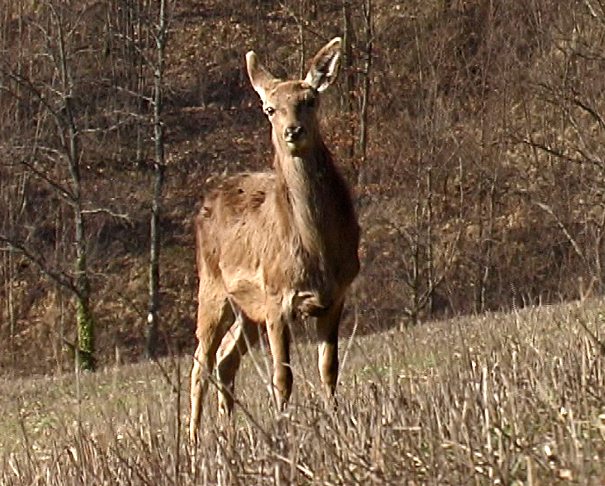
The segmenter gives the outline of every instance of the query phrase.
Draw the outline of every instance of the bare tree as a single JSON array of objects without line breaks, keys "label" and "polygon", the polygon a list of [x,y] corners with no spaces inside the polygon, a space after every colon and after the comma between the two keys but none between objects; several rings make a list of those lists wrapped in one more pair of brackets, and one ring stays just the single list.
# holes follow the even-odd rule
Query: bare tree
[{"label": "bare tree", "polygon": [[163,116],[163,102],[165,59],[165,50],[168,32],[167,0],[160,0],[159,6],[158,21],[154,35],[156,47],[156,58],[154,68],[153,127],[154,125],[154,177],[152,197],[152,212],[150,226],[149,299],[147,346],[148,357],[155,357],[157,352],[158,326],[158,313],[160,302],[160,255],[161,245],[160,222],[162,198],[162,191],[166,166],[165,161],[164,125]]},{"label": "bare tree", "polygon": [[[49,188],[71,208],[73,219],[75,256],[72,275],[51,268],[37,249],[29,247],[15,235],[4,233],[0,234],[0,240],[22,254],[32,262],[46,275],[72,292],[76,300],[77,350],[78,361],[82,369],[91,370],[95,369],[95,326],[91,311],[91,289],[88,265],[85,205],[81,167],[86,154],[81,145],[81,128],[78,121],[78,108],[75,101],[75,92],[78,81],[73,74],[72,67],[74,53],[70,50],[69,39],[73,34],[77,16],[64,5],[50,0],[41,2],[38,20],[32,20],[30,26],[39,31],[44,42],[44,50],[41,54],[47,61],[45,66],[48,82],[23,75],[17,66],[5,65],[2,69],[5,81],[1,87],[3,91],[21,102],[28,103],[30,107],[37,106],[39,124],[33,136],[24,146],[15,148],[22,154],[21,166]],[[53,172],[58,175],[62,169],[68,174],[66,179],[53,177]]]}]

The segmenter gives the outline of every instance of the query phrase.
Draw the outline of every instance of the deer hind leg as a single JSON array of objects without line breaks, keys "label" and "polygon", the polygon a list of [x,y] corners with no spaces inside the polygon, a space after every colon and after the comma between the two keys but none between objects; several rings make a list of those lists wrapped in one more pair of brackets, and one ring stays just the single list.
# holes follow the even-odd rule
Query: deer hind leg
[{"label": "deer hind leg", "polygon": [[338,356],[338,331],[344,303],[342,301],[332,306],[326,315],[317,318],[317,334],[319,342],[318,349],[318,364],[321,380],[328,398],[335,406],[335,401],[334,396],[337,382],[339,365]]},{"label": "deer hind leg", "polygon": [[198,308],[198,327],[197,331],[198,345],[195,352],[191,376],[190,396],[191,400],[191,412],[189,428],[189,438],[194,444],[197,440],[197,432],[202,411],[202,403],[208,387],[208,379],[212,372],[217,351],[225,332],[234,320],[233,312],[227,299],[204,300],[200,297]]},{"label": "deer hind leg", "polygon": [[217,352],[217,371],[219,384],[218,403],[218,409],[220,414],[224,416],[230,415],[233,409],[234,401],[234,391],[235,377],[243,356],[248,352],[249,348],[255,345],[259,339],[259,325],[251,321],[240,313],[236,320],[224,337]]},{"label": "deer hind leg", "polygon": [[273,315],[269,315],[267,319],[267,330],[269,343],[273,361],[273,389],[279,410],[283,411],[291,394],[293,381],[292,371],[290,365],[290,331],[287,319],[287,315],[281,312],[277,312]]}]

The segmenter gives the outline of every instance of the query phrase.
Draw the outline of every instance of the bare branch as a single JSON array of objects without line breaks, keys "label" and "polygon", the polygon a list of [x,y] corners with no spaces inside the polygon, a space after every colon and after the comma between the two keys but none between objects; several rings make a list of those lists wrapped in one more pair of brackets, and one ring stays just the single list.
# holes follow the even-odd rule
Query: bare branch
[{"label": "bare branch", "polygon": [[[20,86],[25,89],[38,101],[43,105],[54,118],[63,122],[63,120],[59,112],[54,109],[39,90],[31,83],[31,81],[8,69],[0,67],[0,72],[17,83]],[[18,100],[23,101],[23,98],[19,97],[14,91],[4,85],[0,85],[0,90],[4,91]]]},{"label": "bare branch", "polygon": [[5,243],[11,249],[20,253],[27,258],[27,260],[34,264],[42,273],[61,286],[67,289],[79,296],[79,291],[75,285],[72,278],[69,275],[59,271],[55,271],[49,268],[41,257],[35,255],[21,243],[1,233],[0,234],[0,242]]},{"label": "bare branch", "polygon": [[594,158],[590,156],[584,151],[578,147],[574,148],[582,157],[573,157],[565,153],[563,149],[552,147],[544,143],[537,142],[526,138],[517,139],[517,141],[530,147],[538,149],[565,161],[582,165],[583,164],[588,163],[602,170],[605,170],[605,162]]},{"label": "bare branch", "polygon": [[577,96],[569,100],[573,103],[592,116],[599,124],[601,128],[605,128],[605,122],[601,116],[596,110],[595,108],[589,106],[581,100]]},{"label": "bare branch", "polygon": [[87,214],[94,215],[103,213],[115,218],[125,220],[130,222],[132,220],[128,214],[122,214],[116,213],[111,210],[107,208],[96,208],[98,209],[82,210],[82,214]]},{"label": "bare branch", "polygon": [[28,162],[22,161],[21,164],[25,167],[31,172],[51,187],[67,202],[71,205],[73,204],[75,199],[73,194],[68,190],[63,187],[48,177],[48,176]]},{"label": "bare branch", "polygon": [[541,209],[546,212],[554,218],[558,226],[566,237],[573,247],[576,253],[581,259],[582,261],[586,262],[586,259],[578,243],[569,232],[566,227],[560,219],[554,212],[551,206],[541,202],[537,201],[532,202]]},{"label": "bare branch", "polygon": [[[140,99],[152,104],[154,103],[154,98],[151,96],[144,96],[140,93],[123,87],[118,86],[116,89],[131,96],[136,99]],[[134,113],[133,115],[130,116],[134,116]]]}]

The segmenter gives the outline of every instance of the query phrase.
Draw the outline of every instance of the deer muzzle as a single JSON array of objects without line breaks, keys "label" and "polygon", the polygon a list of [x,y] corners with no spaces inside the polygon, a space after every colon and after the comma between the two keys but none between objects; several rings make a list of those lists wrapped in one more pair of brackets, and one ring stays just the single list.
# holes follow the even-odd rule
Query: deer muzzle
[{"label": "deer muzzle", "polygon": [[289,143],[295,143],[301,140],[305,132],[304,126],[299,125],[295,125],[293,126],[289,126],[284,129],[284,140]]}]

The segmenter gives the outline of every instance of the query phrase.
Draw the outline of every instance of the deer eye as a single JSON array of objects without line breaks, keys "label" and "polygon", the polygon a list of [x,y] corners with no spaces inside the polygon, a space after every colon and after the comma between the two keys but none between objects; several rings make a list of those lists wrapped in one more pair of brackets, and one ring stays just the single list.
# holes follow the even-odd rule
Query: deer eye
[{"label": "deer eye", "polygon": [[264,109],[265,114],[269,117],[273,116],[275,114],[275,110],[273,107],[269,106]]}]

